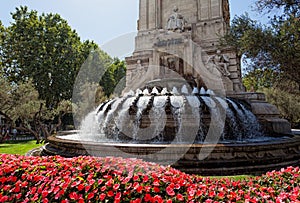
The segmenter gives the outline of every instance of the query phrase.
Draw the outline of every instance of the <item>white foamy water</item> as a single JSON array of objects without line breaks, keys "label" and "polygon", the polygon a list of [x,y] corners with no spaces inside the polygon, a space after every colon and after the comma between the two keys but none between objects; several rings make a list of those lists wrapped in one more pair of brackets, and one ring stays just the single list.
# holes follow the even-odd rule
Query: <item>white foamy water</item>
[{"label": "white foamy water", "polygon": [[171,105],[176,108],[179,108],[183,106],[184,104],[184,100],[182,96],[170,96]]}]

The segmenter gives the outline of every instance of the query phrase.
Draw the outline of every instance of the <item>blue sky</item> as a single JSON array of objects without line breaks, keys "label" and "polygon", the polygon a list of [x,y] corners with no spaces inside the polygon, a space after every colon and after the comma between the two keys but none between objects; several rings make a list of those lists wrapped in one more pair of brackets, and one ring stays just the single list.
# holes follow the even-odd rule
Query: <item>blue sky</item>
[{"label": "blue sky", "polygon": [[[131,50],[127,48],[122,49],[122,47],[127,47],[134,44],[134,38],[136,30],[136,22],[138,18],[138,0],[58,0],[44,1],[40,0],[2,0],[0,4],[0,19],[6,27],[12,19],[10,13],[15,11],[15,8],[21,5],[25,5],[32,9],[37,10],[40,14],[44,12],[46,13],[51,12],[60,14],[63,18],[67,20],[71,27],[77,31],[82,40],[93,40],[100,45],[109,53],[114,56],[119,56],[128,54]],[[266,18],[258,15],[251,11],[251,8],[254,4],[255,0],[230,0],[231,19],[236,15],[240,15],[246,12],[248,12],[252,18],[266,22]],[[124,43],[124,46],[120,46],[120,42]]]}]

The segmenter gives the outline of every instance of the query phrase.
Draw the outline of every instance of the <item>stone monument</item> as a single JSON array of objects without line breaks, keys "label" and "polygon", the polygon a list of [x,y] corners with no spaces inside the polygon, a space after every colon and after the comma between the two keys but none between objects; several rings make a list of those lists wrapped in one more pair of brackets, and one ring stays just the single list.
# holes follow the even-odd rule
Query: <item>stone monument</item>
[{"label": "stone monument", "polygon": [[229,28],[230,19],[229,4],[228,0],[140,0],[139,7],[138,33],[135,40],[135,49],[133,55],[126,58],[127,68],[127,78],[125,91],[132,89],[136,89],[145,85],[149,81],[166,78],[180,78],[185,80],[190,84],[191,88],[195,87],[209,89],[224,96],[232,97],[245,100],[251,105],[253,113],[256,115],[268,133],[290,133],[290,124],[285,120],[279,118],[279,112],[276,107],[266,102],[264,94],[254,93],[246,93],[241,78],[241,68],[240,59],[231,47],[223,47],[219,45],[220,38]]},{"label": "stone monument", "polygon": [[[84,155],[103,156],[117,156],[141,158],[145,160],[173,166],[188,173],[207,175],[260,174],[276,169],[293,165],[298,166],[300,158],[300,136],[290,134],[290,124],[285,120],[279,118],[279,113],[276,107],[266,102],[263,94],[245,92],[241,80],[241,71],[239,59],[231,48],[219,46],[219,37],[225,33],[229,26],[229,17],[228,0],[140,0],[139,32],[136,38],[136,46],[133,55],[127,58],[127,86],[123,96],[104,102],[84,119],[81,130],[77,133],[67,132],[48,138],[48,142],[42,149],[41,155],[62,155],[68,157]],[[264,132],[260,132],[263,126]]]}]

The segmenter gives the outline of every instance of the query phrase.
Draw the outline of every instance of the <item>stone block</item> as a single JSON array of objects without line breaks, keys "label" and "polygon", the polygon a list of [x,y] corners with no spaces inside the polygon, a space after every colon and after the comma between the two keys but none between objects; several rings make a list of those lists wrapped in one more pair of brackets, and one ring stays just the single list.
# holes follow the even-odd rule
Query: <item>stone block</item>
[{"label": "stone block", "polygon": [[275,117],[279,116],[280,113],[278,109],[273,105],[266,102],[253,102],[252,104],[251,102],[251,107],[252,111],[258,118],[263,117]]},{"label": "stone block", "polygon": [[287,120],[278,118],[265,118],[260,121],[263,126],[266,133],[273,136],[277,136],[275,135],[281,136],[287,134],[291,134],[291,125]]}]

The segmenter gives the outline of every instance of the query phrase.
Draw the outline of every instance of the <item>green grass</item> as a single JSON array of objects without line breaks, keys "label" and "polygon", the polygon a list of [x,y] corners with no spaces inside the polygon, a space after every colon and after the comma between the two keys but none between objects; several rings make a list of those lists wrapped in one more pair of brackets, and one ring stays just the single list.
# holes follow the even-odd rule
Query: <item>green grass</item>
[{"label": "green grass", "polygon": [[1,143],[0,146],[0,154],[15,154],[24,155],[29,151],[35,148],[42,146],[44,144],[36,144],[36,140],[31,140],[33,141],[6,141],[5,143]]},{"label": "green grass", "polygon": [[210,178],[214,178],[218,179],[227,178],[234,181],[241,181],[249,179],[251,177],[256,177],[252,175],[237,175],[235,176],[210,176]]}]

